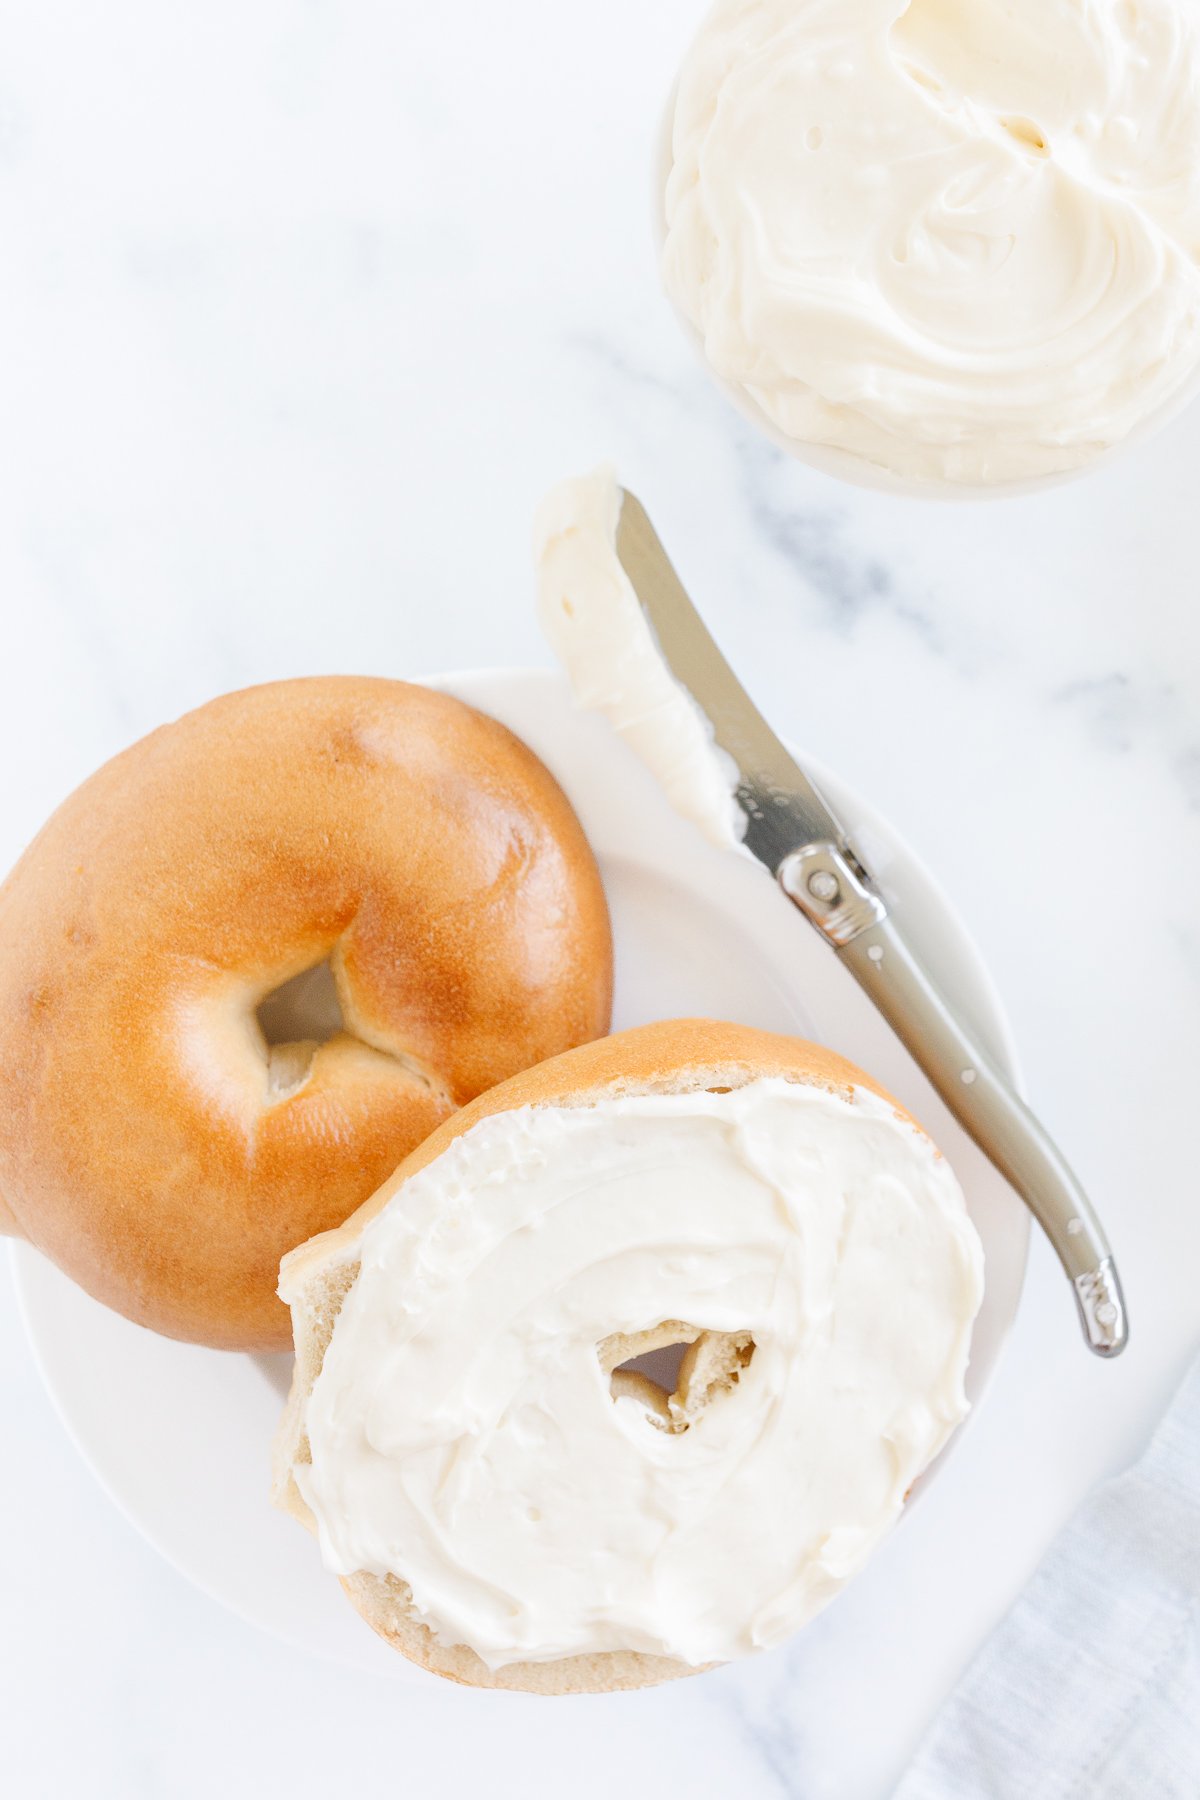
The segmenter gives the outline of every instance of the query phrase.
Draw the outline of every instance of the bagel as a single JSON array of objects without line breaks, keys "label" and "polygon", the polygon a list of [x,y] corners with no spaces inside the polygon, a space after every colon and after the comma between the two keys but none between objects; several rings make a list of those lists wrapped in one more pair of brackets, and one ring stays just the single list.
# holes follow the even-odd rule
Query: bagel
[{"label": "bagel", "polygon": [[[982,1251],[953,1173],[919,1126],[869,1077],[826,1049],[738,1026],[694,1019],[646,1026],[562,1055],[484,1095],[440,1127],[349,1221],[285,1258],[279,1291],[291,1306],[298,1360],[275,1451],[274,1501],[311,1529],[357,1611],[387,1642],[427,1670],[468,1685],[555,1694],[645,1687],[778,1643],[814,1614],[859,1567],[898,1516],[909,1490],[966,1412],[963,1381],[982,1285]],[[666,1344],[688,1346],[674,1377],[621,1366]]]},{"label": "bagel", "polygon": [[[156,1332],[221,1348],[268,1351],[290,1347],[288,1314],[275,1293],[284,1252],[344,1219],[455,1108],[525,1067],[606,1031],[611,1001],[611,935],[599,871],[571,806],[543,764],[503,726],[446,694],[386,679],[318,678],[261,686],[218,699],[133,745],[82,785],[53,816],[0,890],[0,1225],[35,1244],[96,1298]],[[288,983],[328,964],[341,1024],[328,1039],[268,1044],[257,1011]]]}]

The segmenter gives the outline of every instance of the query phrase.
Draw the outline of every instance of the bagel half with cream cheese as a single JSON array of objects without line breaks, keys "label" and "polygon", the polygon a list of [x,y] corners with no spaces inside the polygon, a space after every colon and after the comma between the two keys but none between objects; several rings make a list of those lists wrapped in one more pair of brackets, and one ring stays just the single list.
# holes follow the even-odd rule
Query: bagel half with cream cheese
[{"label": "bagel half with cream cheese", "polygon": [[[276,1448],[275,1501],[319,1535],[323,1558],[368,1624],[417,1664],[460,1683],[552,1694],[634,1688],[674,1678],[781,1641],[816,1612],[860,1566],[897,1517],[909,1490],[966,1412],[963,1382],[982,1283],[982,1250],[954,1175],[919,1125],[869,1077],[824,1048],[730,1024],[677,1020],[615,1035],[524,1072],[446,1121],[348,1222],[285,1258],[279,1290],[293,1310],[297,1370]],[[664,1345],[687,1346],[677,1373],[660,1379],[624,1364]]]},{"label": "bagel half with cream cheese", "polygon": [[[441,1120],[498,1081],[608,1029],[612,941],[599,871],[571,806],[543,764],[503,726],[444,693],[385,679],[321,678],[271,684],[222,697],[137,743],[89,779],[58,810],[0,889],[0,1228],[26,1237],[98,1299],[161,1333],[227,1349],[288,1348],[289,1318],[275,1293],[283,1253],[346,1218]],[[262,1023],[273,994],[322,968],[336,1001],[332,1035],[271,1043]]]}]

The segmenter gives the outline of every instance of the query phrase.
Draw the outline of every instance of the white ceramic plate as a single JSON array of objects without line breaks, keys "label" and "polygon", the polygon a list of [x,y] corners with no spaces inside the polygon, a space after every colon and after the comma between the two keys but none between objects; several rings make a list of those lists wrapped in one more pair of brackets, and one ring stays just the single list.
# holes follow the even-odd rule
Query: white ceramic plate
[{"label": "white ceramic plate", "polygon": [[[672,812],[649,775],[600,720],[574,711],[563,681],[543,672],[485,672],[434,679],[506,723],[541,755],[570,795],[597,854],[612,906],[616,945],[616,1028],[665,1017],[704,1014],[797,1033],[826,1042],[879,1077],[931,1129],[963,1184],[987,1256],[986,1296],[976,1331],[968,1387],[978,1402],[1018,1306],[1029,1234],[1029,1215],[951,1117],[845,970],[754,863],[715,850]],[[107,1492],[140,1532],[187,1578],[242,1617],[279,1637],[344,1662],[421,1684],[426,1703],[454,1704],[456,1689],[432,1681],[372,1637],[320,1564],[315,1544],[296,1523],[272,1510],[267,1496],[269,1448],[290,1376],[290,1358],[229,1355],[175,1343],[138,1328],[94,1302],[28,1245],[12,1248],[22,1315],[47,1387],[71,1437]],[[888,828],[830,773],[816,769],[951,998],[1002,1064],[1016,1073],[1004,1016],[978,953],[927,874]]]}]

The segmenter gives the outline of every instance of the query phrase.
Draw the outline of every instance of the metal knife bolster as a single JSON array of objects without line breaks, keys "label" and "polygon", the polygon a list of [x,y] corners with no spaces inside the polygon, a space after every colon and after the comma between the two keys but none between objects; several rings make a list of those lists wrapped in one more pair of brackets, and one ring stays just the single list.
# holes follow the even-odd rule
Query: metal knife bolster
[{"label": "metal knife bolster", "polygon": [[1029,1204],[1071,1279],[1086,1340],[1097,1354],[1112,1358],[1124,1349],[1129,1332],[1121,1285],[1105,1235],[1082,1187],[1046,1133],[986,1053],[963,1028],[890,917],[883,897],[847,843],[828,841],[807,844],[781,859],[776,875],[786,895],[825,936],[925,1072],[956,1118]]},{"label": "metal knife bolster", "polygon": [[849,945],[865,931],[889,918],[886,905],[871,879],[847,845],[828,842],[807,843],[784,859],[776,875],[785,892],[817,928],[838,948]]}]

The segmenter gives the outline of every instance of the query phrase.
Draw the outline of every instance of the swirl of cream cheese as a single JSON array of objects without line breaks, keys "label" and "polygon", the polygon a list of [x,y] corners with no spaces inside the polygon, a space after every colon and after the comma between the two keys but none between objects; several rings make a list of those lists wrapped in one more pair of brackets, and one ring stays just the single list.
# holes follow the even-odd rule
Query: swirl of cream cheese
[{"label": "swirl of cream cheese", "polygon": [[616,540],[623,495],[612,469],[605,465],[589,476],[562,481],[548,494],[538,510],[534,535],[539,620],[546,638],[565,671],[578,707],[600,712],[656,778],[670,803],[719,849],[739,850],[747,821],[734,797],[738,776],[736,765],[716,746],[712,725],[668,668],[618,556]]},{"label": "swirl of cream cheese", "polygon": [[673,114],[662,270],[669,297],[700,336],[711,368],[796,446],[822,446],[916,483],[986,485],[1035,481],[1080,467],[1168,413],[1189,394],[1200,363],[1200,24],[1196,0],[716,0],[682,67]]},{"label": "swirl of cream cheese", "polygon": [[[592,1105],[525,1108],[483,1119],[404,1184],[362,1234],[359,1271],[340,1312],[306,1411],[311,1462],[294,1468],[330,1570],[399,1575],[440,1642],[471,1647],[491,1668],[613,1649],[665,1654],[697,1666],[776,1644],[811,1616],[856,1572],[899,1515],[907,1491],[966,1412],[963,1379],[982,1288],[982,1251],[952,1171],[925,1135],[879,1097],[762,1077],[737,1090],[604,1098]],[[751,1337],[754,1349],[737,1382],[682,1431],[661,1430],[637,1398],[614,1397],[598,1348],[612,1334],[636,1334],[670,1320]]]}]

